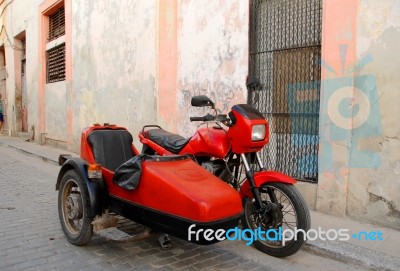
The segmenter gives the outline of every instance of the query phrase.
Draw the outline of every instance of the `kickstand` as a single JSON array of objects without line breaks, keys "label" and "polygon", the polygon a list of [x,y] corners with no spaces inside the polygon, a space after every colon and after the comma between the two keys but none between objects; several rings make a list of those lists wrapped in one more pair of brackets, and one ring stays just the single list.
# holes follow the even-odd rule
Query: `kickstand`
[{"label": "kickstand", "polygon": [[162,248],[162,250],[169,250],[171,248],[172,244],[171,245],[171,240],[168,235],[169,234],[162,234],[158,239],[159,242]]}]

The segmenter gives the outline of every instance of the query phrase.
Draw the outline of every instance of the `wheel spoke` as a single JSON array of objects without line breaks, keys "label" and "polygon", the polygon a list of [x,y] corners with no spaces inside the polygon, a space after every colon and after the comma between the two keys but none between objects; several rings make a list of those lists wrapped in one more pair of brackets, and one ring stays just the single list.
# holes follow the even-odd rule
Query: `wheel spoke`
[{"label": "wheel spoke", "polygon": [[[294,230],[294,228],[298,226],[298,222],[295,209],[293,204],[290,199],[284,192],[277,188],[269,185],[265,185],[264,187],[260,188],[260,197],[262,201],[266,204],[272,204],[272,211],[265,213],[261,212],[255,208],[255,203],[253,199],[252,204],[247,205],[251,214],[252,214],[248,219],[248,224],[254,229],[258,227],[261,227],[265,229],[276,228],[276,229],[280,226],[289,229]],[[278,241],[269,241],[260,241],[267,246],[275,248],[282,247],[282,240]],[[290,241],[285,243],[285,246],[295,241],[293,240]],[[270,194],[274,192],[274,195]]]},{"label": "wheel spoke", "polygon": [[[67,182],[64,188],[63,199],[63,214],[66,225],[70,232],[74,234],[78,234],[82,227],[82,223],[83,223],[82,219],[74,219],[74,215],[76,217],[77,207],[72,198],[76,201],[82,201],[80,195],[80,191],[79,187],[73,178],[67,181]],[[82,202],[78,202],[78,204],[82,204]]]},{"label": "wheel spoke", "polygon": [[79,175],[79,173],[74,170],[70,170],[65,173],[61,180],[58,197],[58,206],[60,222],[63,230],[68,241],[76,245],[83,245],[88,243],[93,234],[92,221],[88,216],[87,212],[90,208],[90,204],[88,196],[87,183]]}]

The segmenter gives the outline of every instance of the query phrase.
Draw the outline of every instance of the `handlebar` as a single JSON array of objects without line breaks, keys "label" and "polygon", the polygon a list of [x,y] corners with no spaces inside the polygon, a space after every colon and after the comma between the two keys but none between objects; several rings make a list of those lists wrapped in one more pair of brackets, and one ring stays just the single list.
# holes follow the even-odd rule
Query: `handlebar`
[{"label": "handlebar", "polygon": [[202,117],[190,117],[190,121],[213,121],[217,119],[216,117],[210,114],[208,114]]},{"label": "handlebar", "polygon": [[195,121],[213,121],[224,122],[229,121],[229,117],[228,119],[227,115],[223,114],[217,115],[215,116],[208,114],[206,116],[200,117],[190,117],[190,121],[192,122]]},{"label": "handlebar", "polygon": [[190,117],[190,120],[191,122],[196,121],[205,121],[205,117]]}]

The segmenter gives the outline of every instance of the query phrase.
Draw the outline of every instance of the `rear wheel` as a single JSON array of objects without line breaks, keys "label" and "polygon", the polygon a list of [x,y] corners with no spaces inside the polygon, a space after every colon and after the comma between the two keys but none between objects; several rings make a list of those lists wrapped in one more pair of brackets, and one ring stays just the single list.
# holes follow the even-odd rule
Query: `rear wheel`
[{"label": "rear wheel", "polygon": [[86,184],[82,179],[74,170],[69,170],[63,177],[60,184],[58,199],[58,206],[60,222],[65,235],[68,241],[76,245],[84,245],[89,242],[93,234],[92,219],[89,218],[90,206],[90,201]]},{"label": "rear wheel", "polygon": [[[310,226],[310,215],[306,204],[303,198],[297,189],[292,185],[280,183],[266,183],[259,188],[261,199],[265,206],[261,210],[257,210],[254,199],[246,199],[244,203],[244,214],[242,220],[243,227],[253,231],[258,228],[266,232],[270,229],[269,233],[263,236],[265,240],[256,239],[254,242],[255,247],[261,251],[272,256],[279,257],[285,257],[293,254],[299,250],[305,241],[305,237],[302,232],[298,232],[297,237],[285,242],[279,236],[279,229],[282,228],[283,234],[287,228],[295,232],[295,229],[301,229],[306,233]],[[287,230],[286,238],[290,239],[290,234]]]}]

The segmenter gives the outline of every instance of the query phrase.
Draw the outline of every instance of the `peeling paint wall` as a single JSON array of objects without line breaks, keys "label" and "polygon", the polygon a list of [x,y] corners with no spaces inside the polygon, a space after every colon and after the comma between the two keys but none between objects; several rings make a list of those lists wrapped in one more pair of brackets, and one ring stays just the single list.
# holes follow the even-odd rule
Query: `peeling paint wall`
[{"label": "peeling paint wall", "polygon": [[[397,47],[400,42],[400,2],[395,0],[382,1],[374,0],[364,0],[358,2],[357,33],[357,63],[365,64],[358,70],[358,75],[370,76],[375,80],[370,82],[375,84],[376,95],[370,99],[371,107],[370,113],[379,116],[369,127],[369,135],[357,141],[353,140],[352,144],[357,146],[357,150],[367,153],[365,157],[360,157],[356,152],[350,152],[350,161],[370,158],[371,168],[350,168],[347,207],[347,212],[350,216],[367,220],[384,225],[400,229],[400,127],[399,123],[400,109],[399,104],[400,98],[398,74],[400,69],[400,55]],[[353,130],[353,138],[358,138],[356,134],[357,130]],[[378,108],[374,110],[373,104]],[[364,59],[370,59],[367,63]]]},{"label": "peeling paint wall", "polygon": [[74,96],[71,100],[74,114],[74,146],[79,146],[80,132],[83,128],[95,123],[113,123],[127,127],[133,135],[136,143],[136,134],[143,125],[156,122],[156,105],[155,88],[156,66],[156,1],[141,1],[135,0],[111,1],[103,0],[101,1],[73,1],[73,79]]},{"label": "peeling paint wall", "polygon": [[249,16],[249,1],[230,0],[226,1],[208,1],[207,3],[200,1],[181,0],[179,5],[178,60],[178,113],[175,118],[179,118],[178,125],[178,133],[187,136],[191,136],[197,125],[189,123],[189,116],[199,116],[204,115],[204,109],[196,109],[190,106],[190,100],[193,95],[207,95],[216,102],[218,108],[223,112],[227,113],[233,104],[246,103],[247,93],[245,82],[248,71],[248,38]]},{"label": "peeling paint wall", "polygon": [[[346,72],[355,64],[355,53],[356,47],[355,36],[357,9],[357,0],[340,0],[334,1],[324,0],[323,5],[322,42],[321,47],[321,55],[322,63],[321,76],[320,127],[320,138],[318,185],[316,208],[318,211],[345,217],[346,212],[346,203],[348,183],[349,156],[351,145],[351,122],[352,110],[349,105],[343,109],[343,100],[348,102],[352,99],[346,91],[348,87],[353,87],[353,75]],[[341,94],[342,88],[347,93]],[[341,102],[340,106],[335,103]]]},{"label": "peeling paint wall", "polygon": [[322,69],[319,168],[319,176],[316,207],[317,211],[343,216],[345,215],[395,228],[400,230],[400,155],[398,151],[400,147],[399,137],[400,129],[398,118],[400,111],[398,105],[400,84],[397,78],[397,74],[400,68],[400,56],[397,49],[400,38],[400,2],[393,0],[388,1],[366,0],[338,0],[334,2],[324,1],[323,14]]},{"label": "peeling paint wall", "polygon": [[[6,7],[6,2],[0,8],[5,8],[3,15],[4,20],[2,24],[5,28],[2,32],[1,41],[5,46],[6,56],[7,84],[6,88],[7,94],[5,98],[7,98],[7,119],[9,126],[9,135],[15,135],[21,129],[17,125],[17,120],[21,115],[21,109],[19,104],[20,98],[20,85],[16,80],[16,73],[21,72],[14,70],[20,68],[20,64],[14,62],[20,60],[20,51],[14,40],[17,35],[24,31],[26,32],[26,82],[29,87],[27,87],[27,98],[26,102],[29,125],[28,130],[38,125],[37,98],[38,58],[37,60],[38,42],[37,30],[38,28],[38,13],[37,8],[42,0],[32,0],[16,1],[16,0]],[[27,10],[27,6],[33,7]]]}]

